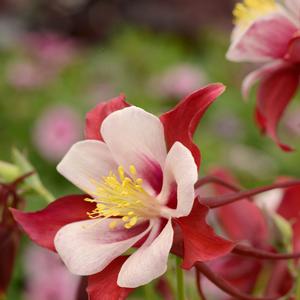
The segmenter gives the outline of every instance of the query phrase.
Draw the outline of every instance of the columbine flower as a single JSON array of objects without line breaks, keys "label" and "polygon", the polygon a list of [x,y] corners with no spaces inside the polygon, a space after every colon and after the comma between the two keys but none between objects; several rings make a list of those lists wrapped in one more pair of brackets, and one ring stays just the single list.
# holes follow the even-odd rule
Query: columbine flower
[{"label": "columbine flower", "polygon": [[[42,246],[57,251],[67,266],[74,274],[89,275],[88,292],[92,299],[124,299],[134,287],[145,284],[166,272],[168,255],[173,244],[174,233],[173,226],[181,227],[180,242],[180,250],[184,258],[183,267],[190,268],[198,261],[210,260],[230,252],[234,245],[230,242],[218,237],[205,221],[208,209],[194,201],[195,196],[194,187],[200,162],[200,152],[191,139],[198,123],[207,108],[224,89],[222,85],[215,84],[197,91],[187,97],[173,110],[158,118],[137,107],[129,106],[122,96],[105,103],[101,103],[87,115],[86,132],[87,140],[75,144],[66,155],[58,166],[58,171],[89,195],[68,196],[59,199],[40,212],[26,213],[14,210],[14,216],[33,240]],[[138,248],[131,256],[120,256],[131,247]]]},{"label": "columbine flower", "polygon": [[61,228],[56,235],[54,242],[56,249],[69,269],[73,272],[80,275],[91,275],[103,270],[108,264],[142,239],[146,238],[143,244],[123,265],[118,276],[118,285],[125,287],[136,287],[147,283],[165,272],[167,260],[173,240],[172,218],[186,216],[191,210],[194,199],[194,185],[197,179],[197,167],[191,153],[183,144],[176,142],[167,154],[163,126],[158,118],[136,107],[128,107],[111,114],[102,122],[101,132],[104,142],[87,140],[74,145],[58,166],[58,171],[80,188],[91,196],[84,200],[95,204],[95,208],[87,213],[90,220],[72,223]]},{"label": "columbine flower", "polygon": [[243,92],[245,97],[255,81],[261,81],[257,93],[256,120],[260,129],[269,136],[284,150],[289,151],[290,147],[281,143],[276,132],[277,126],[284,111],[289,102],[293,97],[299,85],[300,67],[300,26],[299,1],[295,0],[285,0],[285,7],[274,0],[245,0],[245,2],[237,4],[234,13],[236,26],[232,35],[232,42],[227,54],[228,59],[239,62],[244,61],[266,63],[263,67],[249,74],[245,79],[243,85]]}]

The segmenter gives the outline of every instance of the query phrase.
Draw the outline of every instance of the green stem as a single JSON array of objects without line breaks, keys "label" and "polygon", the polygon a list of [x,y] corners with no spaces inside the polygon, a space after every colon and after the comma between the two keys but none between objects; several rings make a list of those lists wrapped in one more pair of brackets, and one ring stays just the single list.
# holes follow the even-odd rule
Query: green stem
[{"label": "green stem", "polygon": [[268,283],[268,281],[272,271],[271,267],[268,263],[258,275],[258,279],[257,277],[256,283],[253,289],[252,295],[255,296],[261,296],[263,295]]},{"label": "green stem", "polygon": [[184,275],[183,271],[181,267],[181,258],[177,257],[176,258],[176,269],[177,287],[177,300],[185,300],[184,282]]},{"label": "green stem", "polygon": [[298,276],[296,280],[296,285],[295,289],[296,299],[299,299],[300,293],[300,272],[298,272]]},{"label": "green stem", "polygon": [[148,284],[144,286],[144,291],[145,299],[148,300],[152,300],[153,298],[152,288],[151,284]]}]

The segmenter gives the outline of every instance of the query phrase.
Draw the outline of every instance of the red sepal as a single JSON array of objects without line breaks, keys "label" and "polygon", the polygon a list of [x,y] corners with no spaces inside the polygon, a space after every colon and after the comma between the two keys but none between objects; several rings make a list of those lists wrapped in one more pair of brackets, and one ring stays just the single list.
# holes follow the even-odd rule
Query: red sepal
[{"label": "red sepal", "polygon": [[190,150],[194,157],[194,158],[198,168],[200,164],[200,152],[197,146],[194,144],[192,139],[198,124],[207,109],[226,88],[221,84],[211,84],[191,94],[185,98],[172,110],[162,115],[160,119],[164,126],[167,147],[170,149],[175,142],[178,141],[185,145]]},{"label": "red sepal", "polygon": [[262,266],[261,261],[253,260],[235,255],[228,255],[228,256],[218,259],[214,261],[209,265],[212,270],[217,274],[221,276],[229,283],[237,288],[241,291],[245,293],[250,293],[253,289],[255,285],[257,279]]},{"label": "red sepal", "polygon": [[48,205],[45,209],[37,212],[24,212],[15,209],[11,209],[16,222],[20,224],[23,229],[34,242],[41,246],[49,249],[55,251],[54,242],[53,244],[54,238],[58,230],[63,226],[69,223],[84,220],[88,218],[87,213],[88,212],[94,209],[94,205],[83,200],[88,196],[84,195],[69,195],[61,198]]},{"label": "red sepal", "polygon": [[97,106],[86,114],[86,118],[85,137],[87,139],[92,139],[99,140],[103,141],[100,131],[101,126],[103,121],[107,116],[113,112],[124,108],[130,106],[126,101],[125,103],[125,96],[121,94],[119,97],[114,98],[109,101],[98,104]]},{"label": "red sepal", "polygon": [[299,77],[300,71],[296,68],[290,66],[288,67],[284,67],[275,71],[267,76],[261,81],[257,94],[256,121],[263,133],[267,134],[284,151],[292,151],[293,149],[289,146],[282,143],[277,135],[277,127],[282,115],[290,101],[295,94],[299,85]]},{"label": "red sepal", "polygon": [[281,203],[277,211],[278,213],[286,219],[290,221],[293,227],[293,237],[294,251],[300,251],[300,200],[299,202],[300,194],[300,186],[296,186],[291,188],[286,189],[282,198]]},{"label": "red sepal", "polygon": [[300,61],[300,37],[298,34],[297,36],[293,38],[290,42],[289,48],[287,53],[285,57],[285,59],[294,63],[299,63]]},{"label": "red sepal", "polygon": [[[283,261],[278,261],[272,265],[272,269],[266,290],[265,295],[269,297],[273,297],[277,299],[286,296],[288,292],[290,292],[293,287],[294,280],[291,275],[289,271],[287,262]],[[293,298],[285,298],[290,300]]]},{"label": "red sepal", "polygon": [[300,194],[300,186],[294,186],[296,187],[292,187],[285,190],[279,207],[278,208],[277,212],[286,219],[289,220],[295,221],[295,219],[300,219],[300,200],[299,202]]},{"label": "red sepal", "polygon": [[208,212],[208,208],[202,205],[196,200],[194,204],[193,208],[189,216],[180,218],[175,220],[181,228],[182,232],[184,247],[184,258],[182,266],[185,269],[190,269],[197,261],[203,262],[208,261],[227,254],[233,250],[235,243],[224,239],[216,235],[214,231],[206,222],[206,217]]},{"label": "red sepal", "polygon": [[[250,241],[252,245],[261,247],[266,244],[269,236],[268,225],[261,210],[253,203],[246,199],[234,203],[219,207],[216,211],[218,219],[229,238],[235,240],[246,240]],[[235,179],[226,170],[218,169],[212,172],[213,175],[218,177],[225,181],[236,185],[237,183]],[[225,187],[215,184],[214,187],[217,194],[220,195],[228,194],[229,190]]]},{"label": "red sepal", "polygon": [[155,286],[157,293],[161,295],[163,299],[168,300],[174,300],[175,298],[173,294],[172,288],[170,284],[167,279],[163,278],[165,277],[160,277]]},{"label": "red sepal", "polygon": [[87,291],[89,295],[89,300],[122,300],[126,299],[129,294],[134,290],[132,289],[119,287],[117,284],[117,280],[119,272],[123,264],[129,256],[122,256],[117,258],[112,262],[101,272],[91,276],[89,276],[88,280],[88,284]]}]

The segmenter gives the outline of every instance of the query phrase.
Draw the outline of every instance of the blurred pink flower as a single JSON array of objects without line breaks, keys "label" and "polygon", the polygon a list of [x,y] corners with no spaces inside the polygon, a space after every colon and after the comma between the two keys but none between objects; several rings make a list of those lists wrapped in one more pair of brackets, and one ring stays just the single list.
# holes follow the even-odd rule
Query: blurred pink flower
[{"label": "blurred pink flower", "polygon": [[72,61],[77,51],[77,44],[72,39],[60,36],[54,33],[48,33],[32,33],[25,35],[20,45],[21,48],[26,50],[26,58],[21,62],[14,63],[8,66],[7,77],[9,83],[16,88],[25,89],[34,89],[45,85],[55,77],[62,69],[64,67]]},{"label": "blurred pink flower", "polygon": [[47,32],[45,33],[31,33],[26,36],[24,40],[25,46],[29,52],[34,58],[39,60],[44,63],[53,67],[62,67],[71,62],[75,55],[77,51],[77,45],[74,40],[51,32]]},{"label": "blurred pink flower", "polygon": [[9,65],[6,75],[9,83],[12,86],[19,89],[34,89],[43,86],[51,80],[53,76],[53,72],[48,68],[43,67],[39,64],[29,61],[28,62],[24,61],[25,62],[20,62]]},{"label": "blurred pink flower", "polygon": [[206,83],[206,77],[203,71],[200,69],[188,64],[179,64],[181,65],[174,66],[170,68],[164,73],[162,74],[160,78],[155,78],[152,83],[152,87],[154,86],[163,96],[171,98],[177,98],[179,99],[199,88]]},{"label": "blurred pink flower", "polygon": [[33,141],[41,156],[50,161],[56,162],[60,160],[67,151],[72,144],[81,139],[81,122],[79,117],[76,112],[69,107],[63,106],[57,106],[49,109],[44,112],[37,121],[33,131]]},{"label": "blurred pink flower", "polygon": [[71,274],[65,267],[55,253],[40,247],[31,245],[25,253],[25,273],[27,286],[24,298],[30,300],[47,300],[51,299],[60,300],[72,300],[76,298],[80,282],[80,277]]}]

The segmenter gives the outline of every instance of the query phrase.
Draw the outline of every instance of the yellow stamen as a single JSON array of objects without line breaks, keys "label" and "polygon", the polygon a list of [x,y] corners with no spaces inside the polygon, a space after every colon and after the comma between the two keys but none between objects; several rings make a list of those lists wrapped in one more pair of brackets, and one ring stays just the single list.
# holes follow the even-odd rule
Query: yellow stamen
[{"label": "yellow stamen", "polygon": [[99,182],[92,179],[91,182],[96,188],[94,192],[91,192],[93,199],[87,198],[84,200],[88,202],[96,203],[96,208],[92,211],[87,213],[90,219],[94,219],[98,218],[105,219],[113,217],[117,218],[109,224],[109,228],[113,229],[118,226],[119,221],[122,221],[125,228],[129,229],[136,225],[141,218],[151,218],[159,215],[159,205],[156,201],[155,198],[148,194],[143,187],[143,180],[137,177],[137,171],[134,165],[129,166],[129,176],[127,176],[123,167],[119,165],[117,177],[112,171]]},{"label": "yellow stamen", "polygon": [[130,173],[134,176],[136,176],[137,172],[136,173],[136,169],[134,165],[130,165]]},{"label": "yellow stamen", "polygon": [[243,1],[245,2],[236,4],[236,5],[233,11],[234,21],[236,25],[246,26],[256,19],[272,12],[278,9],[278,6],[275,0],[245,0]]}]

